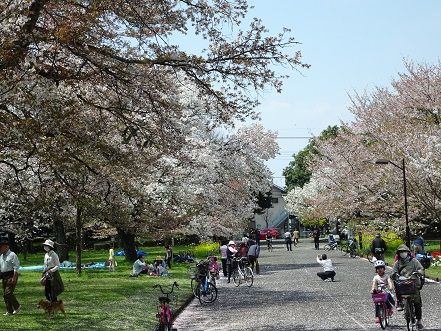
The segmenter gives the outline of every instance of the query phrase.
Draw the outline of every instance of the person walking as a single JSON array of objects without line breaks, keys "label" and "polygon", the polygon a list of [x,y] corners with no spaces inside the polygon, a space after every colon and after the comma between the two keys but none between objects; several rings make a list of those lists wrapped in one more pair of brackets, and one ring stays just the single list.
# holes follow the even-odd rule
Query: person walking
[{"label": "person walking", "polygon": [[255,273],[258,274],[260,273],[260,268],[258,260],[260,252],[260,246],[255,242],[251,240],[250,241],[249,243],[250,245],[248,252],[248,258],[251,268],[254,272],[255,269]]},{"label": "person walking", "polygon": [[108,258],[109,266],[109,271],[114,272],[115,270],[115,266],[114,249],[114,244],[112,243],[109,248],[109,260]]},{"label": "person walking", "polygon": [[45,296],[48,301],[52,302],[56,302],[58,297],[64,290],[64,285],[62,281],[61,276],[59,272],[60,263],[59,258],[54,249],[54,242],[48,239],[43,243],[43,247],[45,251],[44,262],[44,269],[43,274],[42,283],[45,287]]},{"label": "person walking", "polygon": [[319,250],[319,244],[320,234],[320,230],[317,228],[316,227],[312,234],[313,236],[315,248],[317,250]]},{"label": "person walking", "polygon": [[260,246],[260,233],[259,229],[256,228],[255,231],[255,238],[256,244]]},{"label": "person walking", "polygon": [[293,240],[294,246],[297,246],[299,239],[300,234],[298,229],[296,228],[293,232]]},{"label": "person walking", "polygon": [[228,248],[225,241],[223,241],[222,244],[219,249],[221,257],[222,268],[223,276],[226,277],[227,277],[227,252]]},{"label": "person walking", "polygon": [[234,241],[229,241],[228,245],[227,254],[227,263],[228,277],[228,281],[226,282],[230,283],[231,276],[234,269],[234,263],[233,259],[236,255],[238,252],[236,248],[234,247],[236,246]]},{"label": "person walking", "polygon": [[381,237],[381,233],[377,233],[374,239],[371,244],[371,252],[374,257],[378,260],[383,260],[384,262],[384,254],[387,248],[387,246],[385,242]]},{"label": "person walking", "polygon": [[0,237],[0,278],[2,279],[3,295],[6,306],[6,313],[4,313],[5,316],[10,315],[17,314],[20,310],[21,306],[17,300],[15,296],[14,291],[16,287],[18,278],[19,260],[16,254],[9,249],[9,241],[7,237]]},{"label": "person walking", "polygon": [[287,230],[284,234],[285,242],[287,250],[288,251],[292,251],[292,237],[290,232],[288,231]]}]

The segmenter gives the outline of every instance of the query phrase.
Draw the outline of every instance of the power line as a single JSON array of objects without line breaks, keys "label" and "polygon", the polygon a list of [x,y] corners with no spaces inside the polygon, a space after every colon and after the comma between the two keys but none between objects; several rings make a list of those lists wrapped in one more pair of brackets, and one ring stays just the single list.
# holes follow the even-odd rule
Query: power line
[{"label": "power line", "polygon": [[311,136],[279,136],[275,139],[312,139],[315,137]]}]

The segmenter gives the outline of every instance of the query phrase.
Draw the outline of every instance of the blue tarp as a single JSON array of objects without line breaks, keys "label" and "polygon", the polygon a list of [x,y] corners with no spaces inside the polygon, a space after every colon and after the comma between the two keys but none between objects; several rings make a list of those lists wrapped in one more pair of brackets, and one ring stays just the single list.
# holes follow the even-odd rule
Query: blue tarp
[{"label": "blue tarp", "polygon": [[[139,250],[136,251],[137,255],[147,256],[148,254],[149,253]],[[115,254],[115,256],[125,256],[125,252],[123,250],[121,251],[117,251]]]},{"label": "blue tarp", "polygon": [[[94,262],[82,266],[82,269],[104,269],[106,268],[105,263],[106,262]],[[25,271],[41,271],[45,270],[43,265],[38,265],[40,266],[21,266],[18,270]],[[75,269],[75,264],[71,262],[67,261],[64,261],[64,262],[60,264],[60,269],[63,270],[70,270]]]}]

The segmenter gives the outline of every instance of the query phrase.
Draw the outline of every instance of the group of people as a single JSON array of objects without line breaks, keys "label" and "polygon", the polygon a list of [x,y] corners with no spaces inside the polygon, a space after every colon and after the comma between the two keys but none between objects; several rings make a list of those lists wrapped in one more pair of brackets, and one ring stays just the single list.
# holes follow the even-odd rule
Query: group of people
[{"label": "group of people", "polygon": [[[21,307],[14,293],[17,284],[19,273],[18,273],[20,265],[18,257],[15,253],[10,250],[8,237],[0,237],[0,278],[2,279],[3,295],[6,306],[5,316],[10,315],[15,315],[20,311]],[[44,268],[40,282],[43,287],[44,285],[44,294],[49,303],[58,302],[58,297],[64,290],[64,285],[59,272],[60,262],[57,254],[54,250],[54,242],[51,240],[46,240],[43,244],[43,248],[45,252],[44,259]]]},{"label": "group of people", "polygon": [[[391,291],[396,287],[394,281],[398,281],[400,277],[409,278],[415,277],[416,285],[416,289],[415,294],[412,295],[414,301],[415,311],[415,315],[417,320],[416,325],[418,329],[422,329],[422,303],[420,291],[421,285],[421,277],[424,277],[424,268],[411,252],[410,248],[403,244],[397,248],[394,260],[394,264],[392,270],[392,276],[390,276],[385,273],[386,267],[384,260],[384,255],[387,249],[387,245],[378,233],[371,244],[371,252],[375,258],[374,263],[376,275],[373,279],[372,288],[372,293],[376,293],[378,291],[386,291],[388,294],[388,298],[387,305],[390,310],[395,305],[395,301],[391,293]],[[402,298],[398,292],[397,294],[397,310],[399,311],[403,310]],[[376,317],[376,322],[379,322],[379,317]]]},{"label": "group of people", "polygon": [[236,266],[234,259],[236,257],[247,257],[249,262],[252,269],[256,274],[260,274],[260,268],[258,259],[260,252],[260,246],[255,240],[250,239],[245,233],[238,248],[236,247],[236,243],[232,240],[227,243],[225,240],[222,244],[219,249],[221,257],[222,267],[223,276],[227,278],[227,282],[230,283],[231,278],[233,271]]},{"label": "group of people", "polygon": [[172,266],[173,253],[170,245],[165,245],[165,254],[164,258],[157,256],[153,262],[151,263],[146,262],[143,254],[138,254],[137,258],[134,263],[132,269],[131,277],[136,277],[142,275],[160,276],[164,276],[168,275],[168,270],[170,270]]},{"label": "group of people", "polygon": [[[410,278],[415,277],[416,287],[416,291],[412,296],[415,308],[416,326],[419,330],[423,328],[422,321],[422,303],[420,291],[422,278],[424,275],[424,269],[420,262],[416,259],[409,248],[403,244],[396,249],[392,271],[392,276],[386,275],[386,265],[384,261],[384,255],[387,249],[386,242],[382,239],[380,234],[377,234],[371,244],[371,251],[374,257],[374,266],[376,275],[373,277],[371,293],[374,294],[384,290],[387,294],[387,305],[391,315],[393,306],[397,305],[397,311],[403,310],[402,296],[398,292],[395,301],[391,292],[395,287],[395,282],[401,278]],[[323,268],[323,272],[318,272],[317,275],[324,281],[329,280],[333,281],[336,274],[332,261],[326,254],[317,255],[317,263],[321,264]],[[376,310],[376,323],[380,322],[378,313]],[[314,236],[314,243],[316,241]]]}]

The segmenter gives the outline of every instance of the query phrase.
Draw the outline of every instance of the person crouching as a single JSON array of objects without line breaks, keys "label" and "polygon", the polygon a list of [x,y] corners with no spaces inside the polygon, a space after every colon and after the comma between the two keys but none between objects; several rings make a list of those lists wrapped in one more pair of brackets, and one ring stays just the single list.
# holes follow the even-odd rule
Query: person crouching
[{"label": "person crouching", "polygon": [[317,275],[318,276],[324,281],[328,279],[332,279],[330,280],[333,281],[336,274],[334,270],[334,268],[331,259],[328,259],[326,254],[322,254],[321,257],[319,254],[317,257],[317,263],[321,264],[323,266],[324,270],[323,272],[318,272]]}]

